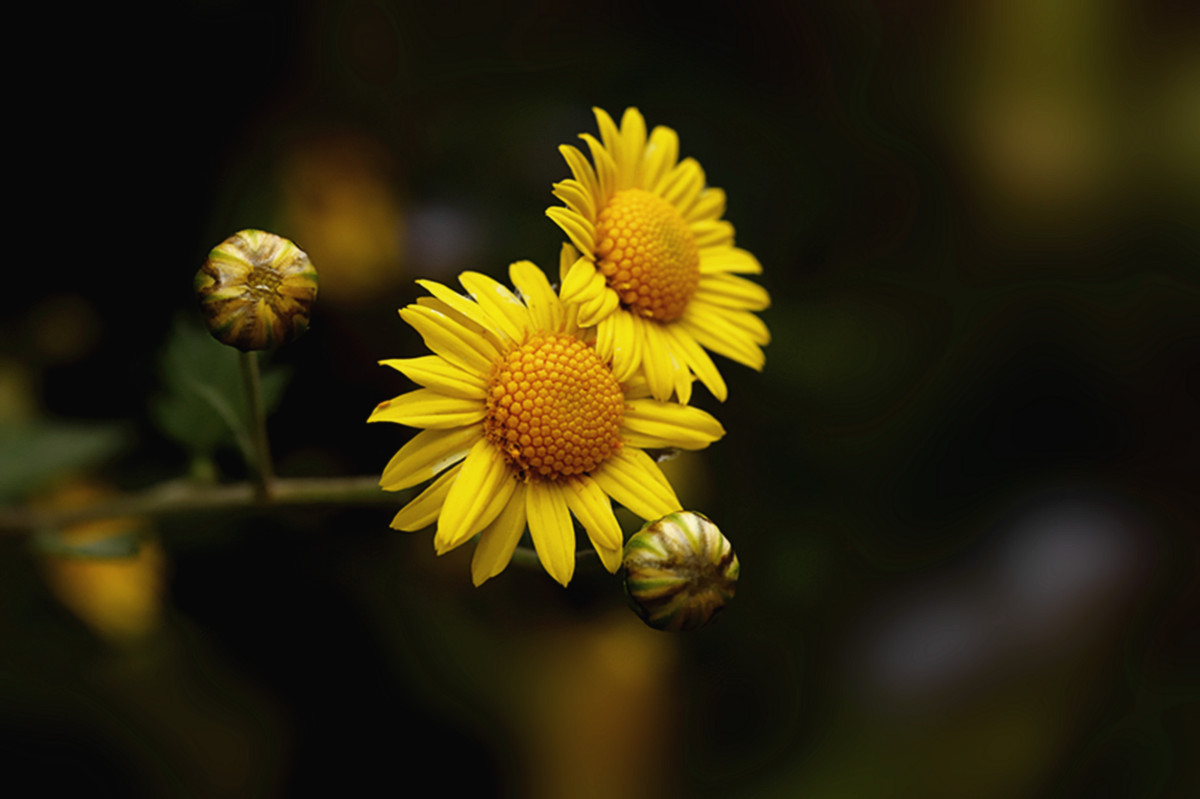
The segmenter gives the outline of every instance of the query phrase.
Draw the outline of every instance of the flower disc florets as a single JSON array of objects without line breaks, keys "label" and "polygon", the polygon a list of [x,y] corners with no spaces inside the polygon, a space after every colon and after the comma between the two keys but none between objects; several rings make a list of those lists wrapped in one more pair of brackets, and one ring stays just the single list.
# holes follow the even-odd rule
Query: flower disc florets
[{"label": "flower disc florets", "polygon": [[495,369],[488,386],[484,434],[526,478],[553,479],[592,471],[620,446],[624,398],[621,387],[591,347],[569,334],[538,334],[507,354]]},{"label": "flower disc florets", "polygon": [[617,292],[623,305],[643,316],[666,322],[675,320],[683,314],[699,283],[699,255],[694,236],[679,211],[664,199],[638,187],[617,192],[599,214],[595,236],[599,267],[610,287]]}]

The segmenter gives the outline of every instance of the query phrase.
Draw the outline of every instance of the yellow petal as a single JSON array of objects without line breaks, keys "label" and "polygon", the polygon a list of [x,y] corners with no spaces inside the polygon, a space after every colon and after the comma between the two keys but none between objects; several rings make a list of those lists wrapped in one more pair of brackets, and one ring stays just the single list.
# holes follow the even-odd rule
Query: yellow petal
[{"label": "yellow petal", "polygon": [[644,451],[631,447],[620,450],[605,460],[600,467],[592,472],[591,476],[608,495],[643,519],[655,519],[681,508],[675,493],[657,465]]},{"label": "yellow petal", "polygon": [[724,272],[746,274],[759,274],[763,271],[761,265],[753,255],[747,251],[733,246],[720,246],[700,248],[700,271],[702,276]]},{"label": "yellow petal", "polygon": [[567,208],[557,206],[548,208],[545,213],[565,232],[574,244],[583,252],[590,253],[594,252],[594,233],[592,224],[575,212]]},{"label": "yellow petal", "polygon": [[611,573],[615,573],[621,568],[623,560],[623,547],[619,546],[612,548],[597,546],[593,541],[593,545],[600,559],[603,566]]},{"label": "yellow petal", "polygon": [[601,548],[611,549],[620,547],[622,543],[622,532],[614,514],[610,499],[595,481],[586,475],[578,475],[566,481],[563,492],[568,506],[583,526],[597,551]]},{"label": "yellow petal", "polygon": [[717,399],[723,402],[727,396],[727,388],[725,382],[710,357],[691,335],[678,325],[668,325],[666,330],[674,352],[683,358],[691,370]]},{"label": "yellow petal", "polygon": [[510,279],[522,296],[527,306],[535,327],[539,330],[558,330],[562,317],[562,304],[543,271],[530,261],[518,261],[509,266]]},{"label": "yellow petal", "polygon": [[435,548],[441,554],[463,543],[490,523],[497,516],[511,496],[516,484],[515,476],[493,444],[482,438],[470,450],[460,472],[445,501],[434,540]]},{"label": "yellow petal", "polygon": [[689,305],[689,309],[695,306],[697,313],[709,319],[719,319],[722,324],[726,324],[744,333],[757,345],[764,346],[770,343],[771,337],[769,330],[761,318],[752,312],[738,310],[713,305],[704,301],[698,301]]},{"label": "yellow petal", "polygon": [[521,538],[526,526],[525,497],[526,486],[518,481],[513,493],[496,519],[482,531],[472,559],[471,567],[473,583],[477,586],[502,572],[510,562],[513,553]]},{"label": "yellow petal", "polygon": [[443,394],[466,399],[485,399],[487,382],[475,373],[466,371],[450,363],[438,355],[430,355],[413,358],[381,360],[380,364],[396,369],[421,386],[434,389]]},{"label": "yellow petal", "polygon": [[430,389],[422,388],[379,403],[368,419],[368,422],[392,422],[423,428],[445,429],[469,425],[482,420],[486,414],[484,402],[447,396]]},{"label": "yellow petal", "polygon": [[459,278],[460,283],[474,296],[475,300],[497,327],[501,329],[514,341],[522,341],[531,324],[528,308],[506,287],[489,277],[477,272],[468,271],[461,274]]},{"label": "yellow petal", "polygon": [[384,490],[393,491],[404,489],[428,480],[448,467],[464,458],[472,446],[482,435],[480,424],[447,430],[435,429],[420,431],[394,455],[384,469],[379,484]]},{"label": "yellow petal", "polygon": [[705,184],[705,175],[698,162],[691,158],[687,158],[679,163],[665,182],[665,188],[661,196],[676,207],[685,216],[694,204]]},{"label": "yellow petal", "polygon": [[689,227],[693,235],[697,247],[702,248],[732,246],[734,239],[734,230],[732,224],[725,220],[704,220],[691,224]]},{"label": "yellow petal", "polygon": [[608,289],[601,277],[602,292],[578,307],[579,315],[578,323],[584,327],[593,327],[613,313],[619,307],[619,298],[616,292]]},{"label": "yellow petal", "polygon": [[396,514],[390,526],[394,529],[410,532],[420,530],[434,523],[440,514],[446,497],[461,469],[461,465],[455,465],[440,476]]},{"label": "yellow petal", "polygon": [[674,373],[674,381],[675,401],[684,405],[689,404],[691,398],[694,378],[683,354],[677,350],[669,333],[671,326],[663,326],[663,336],[666,348],[670,353],[672,358],[678,365]]},{"label": "yellow petal", "polygon": [[582,186],[577,180],[569,179],[553,184],[552,194],[563,202],[572,210],[585,219],[596,219],[597,212],[593,195]]},{"label": "yellow petal", "polygon": [[594,279],[599,276],[602,290],[604,282],[592,261],[586,257],[580,257],[571,266],[564,277],[560,291],[562,300],[566,302],[582,302],[590,299],[598,293],[594,285]]},{"label": "yellow petal", "polygon": [[594,208],[598,208],[603,201],[600,191],[598,179],[594,170],[581,151],[576,147],[569,145],[560,145],[559,150],[571,171],[583,189],[591,195]]},{"label": "yellow petal", "polygon": [[760,371],[765,363],[765,356],[750,334],[736,326],[730,324],[717,314],[702,312],[691,313],[692,307],[700,304],[694,302],[689,308],[689,313],[676,323],[702,346],[712,351]]},{"label": "yellow petal", "polygon": [[597,351],[604,360],[611,358],[611,367],[615,378],[620,382],[628,380],[637,370],[641,364],[642,350],[640,331],[634,326],[640,321],[628,312],[621,311],[612,313],[597,325]]},{"label": "yellow petal", "polygon": [[721,218],[726,208],[726,196],[724,190],[714,187],[708,187],[699,194],[691,208],[684,216],[685,220],[690,223],[707,220],[715,220]]},{"label": "yellow petal", "polygon": [[663,126],[656,126],[650,135],[644,156],[644,165],[642,177],[643,185],[653,193],[661,196],[662,190],[661,182],[673,169],[677,163],[679,146],[678,137],[674,130]]},{"label": "yellow petal", "polygon": [[[597,207],[601,208],[614,193],[617,180],[617,168],[611,155],[599,141],[589,134],[585,133],[579,136],[588,144],[597,176],[599,188]],[[584,251],[592,251],[588,249]]]},{"label": "yellow petal", "polygon": [[611,153],[620,167],[618,156],[622,154],[622,142],[618,128],[609,114],[604,110],[593,106],[593,111],[604,147]]},{"label": "yellow petal", "polygon": [[701,409],[672,402],[663,402],[649,398],[626,402],[622,426],[629,435],[623,437],[625,441],[635,447],[650,448],[678,448],[690,450],[702,449],[723,436],[725,431],[717,419]]},{"label": "yellow petal", "polygon": [[634,325],[639,330],[642,341],[642,366],[653,396],[664,401],[669,399],[674,389],[675,379],[675,372],[681,365],[675,362],[667,348],[659,323],[639,318],[634,318]]},{"label": "yellow petal", "polygon": [[410,305],[400,311],[400,316],[418,332],[431,350],[462,369],[481,375],[490,375],[493,364],[499,359],[499,351],[481,335],[465,327],[439,311],[420,305]]},{"label": "yellow petal", "polygon": [[760,311],[770,307],[770,296],[766,289],[760,285],[744,278],[728,273],[724,274],[702,276],[693,299],[736,310]]},{"label": "yellow petal", "polygon": [[626,381],[622,381],[622,384],[626,400],[646,398],[651,396],[649,386],[646,382],[643,374],[638,372]]},{"label": "yellow petal", "polygon": [[624,112],[621,122],[621,145],[620,156],[617,160],[619,172],[619,188],[627,188],[641,185],[641,169],[646,143],[646,128],[644,119],[636,107],[629,107]]},{"label": "yellow petal", "polygon": [[436,298],[481,329],[488,331],[502,341],[511,339],[485,312],[479,304],[453,290],[449,287],[431,280],[416,280],[418,284],[427,290]]},{"label": "yellow petal", "polygon": [[539,558],[547,572],[560,584],[567,585],[573,575],[575,560],[575,534],[567,504],[561,487],[555,482],[532,482],[527,486],[526,499],[526,511],[530,533]]}]

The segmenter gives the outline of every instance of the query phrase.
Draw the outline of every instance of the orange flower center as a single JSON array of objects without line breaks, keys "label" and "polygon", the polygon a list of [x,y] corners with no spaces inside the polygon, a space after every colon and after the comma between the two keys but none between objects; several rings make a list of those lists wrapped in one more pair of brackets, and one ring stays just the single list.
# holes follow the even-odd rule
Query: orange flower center
[{"label": "orange flower center", "polygon": [[695,291],[700,278],[698,249],[690,229],[678,210],[669,202],[642,189],[633,188],[616,192],[600,214],[596,227],[598,265],[610,288],[617,292],[623,305],[641,315],[662,322],[669,322],[681,316]]},{"label": "orange flower center", "polygon": [[507,461],[520,470],[523,477],[550,480],[591,471],[621,446],[620,429],[625,401],[622,388],[592,348],[570,334],[538,334],[510,352],[496,365],[488,387],[483,435],[503,452]]}]

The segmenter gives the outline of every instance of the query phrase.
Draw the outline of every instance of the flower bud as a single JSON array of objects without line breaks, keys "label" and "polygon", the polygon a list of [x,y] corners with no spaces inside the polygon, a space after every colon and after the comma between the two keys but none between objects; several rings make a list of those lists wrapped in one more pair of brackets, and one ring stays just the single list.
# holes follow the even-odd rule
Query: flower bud
[{"label": "flower bud", "polygon": [[317,274],[307,255],[291,241],[265,231],[249,229],[238,232],[213,249],[195,277],[194,284],[210,332],[221,342],[244,351],[266,349],[289,343],[306,330],[317,291]]},{"label": "flower bud", "polygon": [[625,588],[636,612],[649,626],[662,630],[677,631],[695,629],[705,625],[733,597],[740,570],[739,562],[729,542],[712,521],[699,512],[679,511],[647,524],[627,542],[624,550]]}]

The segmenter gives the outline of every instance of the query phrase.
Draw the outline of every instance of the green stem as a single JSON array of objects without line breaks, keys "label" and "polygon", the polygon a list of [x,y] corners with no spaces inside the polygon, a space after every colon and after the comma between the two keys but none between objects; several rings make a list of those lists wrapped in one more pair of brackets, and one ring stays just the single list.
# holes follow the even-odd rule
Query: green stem
[{"label": "green stem", "polygon": [[[258,495],[258,486],[248,483],[220,485],[203,484],[188,480],[163,482],[137,494],[118,494],[92,505],[74,508],[0,508],[0,533],[28,533],[50,526],[55,527],[100,519],[130,516],[160,518],[210,511],[233,510],[262,506],[264,502]],[[386,504],[394,506],[409,498],[412,492],[391,493],[380,490],[377,476],[340,478],[275,479],[265,504],[274,507],[317,505],[353,505]]]},{"label": "green stem", "polygon": [[256,351],[240,352],[240,363],[243,380],[246,390],[250,418],[253,453],[253,463],[256,479],[256,497],[260,500],[266,500],[271,496],[274,477],[266,426],[266,417],[262,399],[257,355]]}]

